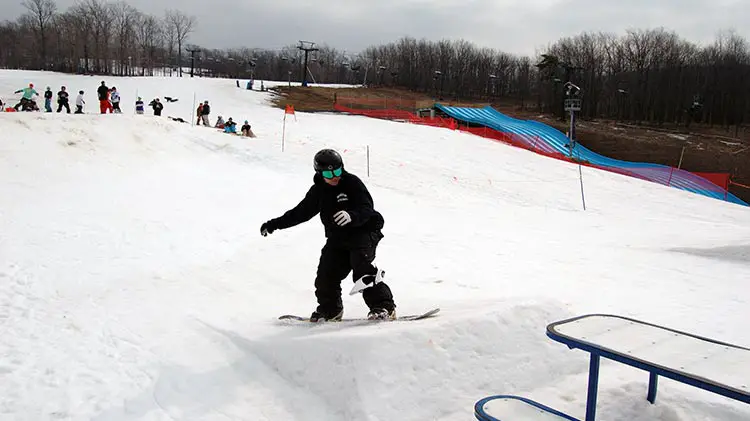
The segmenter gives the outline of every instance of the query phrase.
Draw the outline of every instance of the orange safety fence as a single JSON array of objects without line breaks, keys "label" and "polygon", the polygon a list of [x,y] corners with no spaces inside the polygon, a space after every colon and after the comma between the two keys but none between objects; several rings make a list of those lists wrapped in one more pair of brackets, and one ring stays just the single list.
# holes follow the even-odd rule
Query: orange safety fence
[{"label": "orange safety fence", "polygon": [[334,109],[337,111],[360,115],[375,118],[393,120],[400,120],[415,124],[454,129],[458,126],[454,119],[438,117],[433,118],[421,117],[409,111],[392,109],[356,109],[348,107],[338,102],[334,104]]},{"label": "orange safety fence", "polygon": [[[347,98],[338,98],[333,108],[337,111],[380,119],[397,120],[417,124],[458,130],[504,143],[513,146],[531,151],[544,156],[568,162],[574,162],[585,166],[649,181],[654,181],[639,172],[623,168],[598,165],[572,158],[566,154],[554,149],[546,142],[534,135],[527,135],[505,132],[501,132],[486,126],[477,126],[463,125],[453,118],[447,117],[421,117],[409,110],[415,110],[416,101],[387,98],[371,98],[361,97]],[[704,173],[696,172],[695,174],[712,182],[726,192],[730,185],[746,188],[750,187],[731,181],[729,173]],[[347,106],[347,101],[351,101],[351,106]],[[354,106],[366,108],[352,108]],[[667,180],[666,185],[670,185]]]}]

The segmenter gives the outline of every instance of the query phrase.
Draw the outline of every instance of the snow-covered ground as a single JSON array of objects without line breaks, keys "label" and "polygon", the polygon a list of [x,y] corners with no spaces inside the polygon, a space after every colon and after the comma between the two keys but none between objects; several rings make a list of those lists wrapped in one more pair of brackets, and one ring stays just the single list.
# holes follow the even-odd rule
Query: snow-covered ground
[{"label": "snow-covered ground", "polygon": [[[583,168],[587,210],[582,209],[578,167],[463,133],[354,116],[300,113],[287,119],[285,149],[281,150],[283,111],[267,105],[270,94],[236,88],[235,80],[89,77],[0,70],[0,99],[18,98],[11,93],[33,81],[40,92],[47,86],[86,90],[89,113],[97,112],[95,91],[102,79],[122,92],[124,115],[19,113],[0,114],[0,420],[469,420],[476,400],[492,394],[521,394],[583,419],[588,368],[587,355],[546,338],[545,327],[553,321],[586,313],[616,313],[750,347],[750,211],[743,207],[619,175]],[[310,186],[312,154],[326,146],[342,151],[347,168],[364,179],[387,223],[376,261],[385,271],[401,315],[440,306],[440,316],[417,322],[358,325],[288,326],[275,320],[282,313],[308,314],[314,309],[313,278],[324,236],[318,220],[262,238],[259,224],[296,205]],[[647,373],[607,361],[602,363],[598,417],[610,421],[748,420],[750,407],[664,378],[655,406],[645,400]],[[212,115],[250,121],[258,138],[238,138],[165,118],[193,116],[193,96],[211,101]],[[155,96],[180,98],[167,104],[162,118],[131,114],[136,92],[147,102]],[[359,296],[344,296],[345,316],[363,316],[367,310]],[[370,152],[370,177],[367,173],[367,146]]]}]

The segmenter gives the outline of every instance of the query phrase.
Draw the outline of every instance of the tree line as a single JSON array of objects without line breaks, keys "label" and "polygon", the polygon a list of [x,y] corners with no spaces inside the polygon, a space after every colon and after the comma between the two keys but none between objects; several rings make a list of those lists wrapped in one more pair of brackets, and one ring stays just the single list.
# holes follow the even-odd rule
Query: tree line
[{"label": "tree line", "polygon": [[183,61],[186,40],[196,27],[196,19],[177,10],[166,10],[162,17],[145,14],[124,2],[107,3],[101,0],[83,0],[63,12],[59,12],[55,0],[23,0],[22,5],[28,10],[16,20],[0,23],[0,37],[4,45],[0,52],[0,67],[20,69],[48,70],[70,73],[152,76],[156,74],[182,70],[175,64]]},{"label": "tree line", "polygon": [[[300,45],[292,44],[280,49],[249,48],[229,49],[207,49],[187,42],[197,23],[196,18],[175,10],[168,10],[160,17],[143,13],[123,2],[107,2],[103,0],[84,0],[60,13],[54,0],[23,0],[26,12],[16,20],[0,23],[0,38],[5,41],[0,53],[0,68],[41,69],[72,73],[147,76],[158,74],[179,74],[192,66],[197,76],[299,81],[322,83],[350,83],[399,87],[428,94],[443,100],[476,100],[507,103],[564,117],[564,100],[572,95],[582,100],[581,116],[585,118],[607,118],[655,124],[667,123],[689,125],[693,122],[735,127],[746,123],[750,109],[750,49],[747,40],[731,31],[719,33],[713,43],[703,46],[690,42],[665,29],[631,30],[622,35],[602,32],[586,32],[556,41],[536,57],[515,55],[476,46],[464,40],[419,40],[408,37],[386,44],[371,46],[358,54],[348,54],[327,45],[316,45],[306,60]],[[570,91],[571,83],[580,90]]]}]

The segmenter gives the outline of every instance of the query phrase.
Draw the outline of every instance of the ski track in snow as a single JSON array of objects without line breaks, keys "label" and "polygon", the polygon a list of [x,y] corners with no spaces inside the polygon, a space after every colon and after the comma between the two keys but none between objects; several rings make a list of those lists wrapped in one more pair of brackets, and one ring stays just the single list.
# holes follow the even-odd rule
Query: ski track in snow
[{"label": "ski track in snow", "polygon": [[[521,394],[583,419],[589,355],[547,339],[544,329],[550,322],[585,313],[617,313],[749,347],[748,301],[750,214],[745,208],[587,167],[583,172],[588,210],[582,211],[577,167],[463,133],[353,116],[301,113],[286,122],[286,152],[280,152],[282,110],[268,107],[269,94],[236,89],[232,79],[104,78],[122,93],[125,114],[119,116],[0,113],[0,367],[0,420],[435,420],[471,420],[475,401],[492,394]],[[308,314],[314,308],[313,277],[323,239],[319,220],[261,238],[259,224],[294,206],[312,182],[311,156],[323,146],[342,150],[347,168],[363,177],[387,223],[378,255],[401,315],[442,307],[438,317],[419,321],[377,325],[335,324],[316,326],[282,324],[275,317],[284,313]],[[750,419],[749,407],[672,381],[660,381],[657,405],[646,402],[646,373],[603,360],[597,414],[608,421],[737,421]],[[251,122],[257,139],[231,137],[210,129],[132,113],[131,103],[137,91],[147,103],[152,97],[170,95],[181,99],[166,105],[164,114],[191,119],[193,96],[211,101],[213,114]],[[0,70],[0,92],[11,92],[28,83],[94,91],[99,79],[49,73]],[[344,296],[345,316],[356,317],[367,313],[360,296]],[[366,146],[370,145],[370,177],[366,177]],[[95,95],[88,95],[88,112],[94,112]]]}]

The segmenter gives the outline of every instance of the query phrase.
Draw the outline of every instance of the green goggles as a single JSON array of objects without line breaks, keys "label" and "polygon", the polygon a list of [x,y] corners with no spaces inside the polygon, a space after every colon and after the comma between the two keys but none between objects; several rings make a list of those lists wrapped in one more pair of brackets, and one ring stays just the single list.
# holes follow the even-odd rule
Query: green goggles
[{"label": "green goggles", "polygon": [[326,179],[331,179],[335,177],[340,177],[343,171],[343,167],[342,169],[341,167],[333,170],[326,170],[320,171],[321,176]]}]

